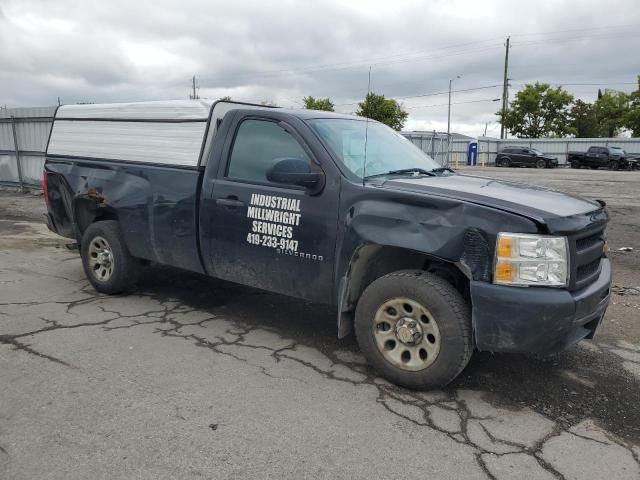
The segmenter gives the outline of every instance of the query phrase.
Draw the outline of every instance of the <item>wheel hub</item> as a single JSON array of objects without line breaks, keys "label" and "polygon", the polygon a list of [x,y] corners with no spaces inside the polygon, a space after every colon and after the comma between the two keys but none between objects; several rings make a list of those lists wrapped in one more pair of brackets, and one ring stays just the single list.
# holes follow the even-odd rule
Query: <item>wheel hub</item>
[{"label": "wheel hub", "polygon": [[91,241],[89,248],[89,259],[88,257],[89,268],[96,280],[104,282],[109,280],[113,272],[114,264],[114,258],[109,244],[105,238],[96,235]]},{"label": "wheel hub", "polygon": [[109,251],[107,250],[103,250],[98,256],[98,260],[97,260],[99,264],[105,267],[109,267],[111,264],[111,256]]},{"label": "wheel hub", "polygon": [[421,342],[423,335],[422,329],[417,321],[411,318],[404,317],[398,320],[395,327],[395,332],[397,339],[401,341],[403,344],[412,346]]},{"label": "wheel hub", "polygon": [[413,299],[405,297],[396,297],[388,300],[379,306],[372,325],[372,331],[378,349],[387,362],[406,371],[418,371],[427,368],[435,361],[439,354],[441,337],[436,320],[425,306]]}]

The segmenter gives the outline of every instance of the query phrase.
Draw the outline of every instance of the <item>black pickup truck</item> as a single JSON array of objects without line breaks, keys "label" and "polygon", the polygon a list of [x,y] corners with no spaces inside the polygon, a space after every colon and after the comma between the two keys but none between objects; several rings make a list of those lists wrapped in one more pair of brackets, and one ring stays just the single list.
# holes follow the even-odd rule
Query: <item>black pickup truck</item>
[{"label": "black pickup truck", "polygon": [[567,155],[567,160],[571,167],[576,169],[584,167],[588,167],[595,169],[605,167],[611,170],[623,169],[628,167],[627,157],[625,152],[622,148],[616,147],[609,147],[591,146],[586,153],[582,152],[569,151]]},{"label": "black pickup truck", "polygon": [[[79,243],[84,270],[96,290],[112,295],[131,287],[140,268],[151,261],[335,307],[339,338],[354,330],[361,349],[372,366],[390,381],[412,388],[441,388],[464,369],[473,351],[542,353],[559,351],[597,332],[608,304],[611,272],[604,236],[609,214],[603,202],[594,202],[527,185],[459,174],[439,165],[396,132],[379,123],[359,117],[307,110],[286,110],[226,102],[180,101],[126,104],[62,106],[57,111],[48,146],[43,183],[50,229]],[[305,321],[303,312],[290,322]]]}]

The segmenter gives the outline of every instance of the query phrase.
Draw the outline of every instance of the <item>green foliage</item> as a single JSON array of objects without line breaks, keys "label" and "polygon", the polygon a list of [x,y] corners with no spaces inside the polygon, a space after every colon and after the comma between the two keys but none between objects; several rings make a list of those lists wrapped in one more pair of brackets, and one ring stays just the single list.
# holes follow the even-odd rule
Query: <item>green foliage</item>
[{"label": "green foliage", "polygon": [[593,104],[578,99],[574,103],[570,112],[571,122],[576,138],[593,138],[599,136],[599,128],[594,109]]},{"label": "green foliage", "polygon": [[640,137],[640,76],[638,76],[638,88],[629,95],[629,101],[627,114],[625,116],[625,127],[631,131],[634,137]]},{"label": "green foliage", "polygon": [[615,137],[624,126],[628,115],[629,105],[629,96],[623,92],[606,89],[602,95],[595,102],[593,107],[598,125],[600,136],[607,137]]},{"label": "green foliage", "polygon": [[356,115],[369,118],[385,124],[396,130],[401,130],[407,120],[408,114],[397,101],[390,99],[385,99],[384,95],[378,95],[374,93],[368,93],[364,101],[359,103],[359,109],[356,113]]},{"label": "green foliage", "polygon": [[316,110],[329,111],[334,112],[334,105],[329,98],[320,99],[320,98],[317,99],[311,96],[303,97],[304,108],[312,110]]},{"label": "green foliage", "polygon": [[[575,133],[571,124],[570,113],[570,106],[573,100],[573,96],[560,87],[551,88],[549,84],[536,82],[532,85],[527,85],[517,93],[515,98],[505,116],[504,123],[508,131],[520,138],[534,138],[554,136],[564,136]],[[502,115],[499,111],[497,115],[502,119]]]}]

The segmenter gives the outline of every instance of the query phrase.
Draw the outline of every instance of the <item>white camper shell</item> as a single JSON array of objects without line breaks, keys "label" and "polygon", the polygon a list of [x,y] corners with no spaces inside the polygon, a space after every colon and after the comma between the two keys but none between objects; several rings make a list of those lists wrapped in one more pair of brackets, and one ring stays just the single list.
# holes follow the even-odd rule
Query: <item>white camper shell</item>
[{"label": "white camper shell", "polygon": [[228,101],[198,100],[175,100],[143,102],[103,104],[63,105],[57,109],[47,149],[47,156],[55,156],[133,162],[195,168],[206,163],[211,142],[222,119],[228,111],[240,108],[264,109],[273,107]]}]

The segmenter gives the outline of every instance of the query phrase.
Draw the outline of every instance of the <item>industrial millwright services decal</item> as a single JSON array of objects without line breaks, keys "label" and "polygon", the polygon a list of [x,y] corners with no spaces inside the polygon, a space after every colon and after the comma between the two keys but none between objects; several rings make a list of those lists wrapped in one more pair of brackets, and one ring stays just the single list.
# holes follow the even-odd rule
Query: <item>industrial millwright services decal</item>
[{"label": "industrial millwright services decal", "polygon": [[251,230],[247,235],[246,241],[251,244],[275,249],[277,253],[290,255],[310,260],[323,261],[323,256],[314,254],[299,252],[299,242],[295,238],[296,227],[300,226],[302,216],[299,199],[253,193],[247,211],[247,218],[251,219]]}]

